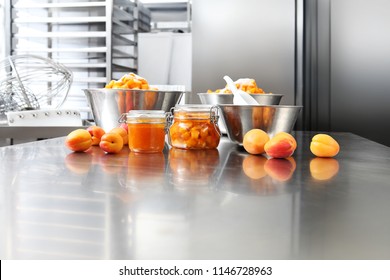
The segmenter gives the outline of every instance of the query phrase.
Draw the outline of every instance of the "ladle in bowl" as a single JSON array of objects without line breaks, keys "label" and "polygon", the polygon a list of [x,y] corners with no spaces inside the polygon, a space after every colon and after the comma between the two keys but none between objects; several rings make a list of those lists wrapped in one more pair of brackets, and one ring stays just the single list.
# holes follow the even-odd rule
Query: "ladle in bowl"
[{"label": "ladle in bowl", "polygon": [[227,84],[229,88],[232,92],[234,96],[233,99],[233,104],[238,105],[259,105],[258,103],[252,96],[245,92],[241,90],[237,89],[233,81],[230,77],[226,75],[226,76],[223,77]]}]

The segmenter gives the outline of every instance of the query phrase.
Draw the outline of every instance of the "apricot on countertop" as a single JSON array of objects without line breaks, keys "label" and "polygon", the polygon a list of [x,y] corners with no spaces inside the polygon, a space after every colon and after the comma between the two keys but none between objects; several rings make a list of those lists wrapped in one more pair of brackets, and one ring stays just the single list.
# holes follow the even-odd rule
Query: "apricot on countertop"
[{"label": "apricot on countertop", "polygon": [[297,143],[295,139],[291,134],[285,132],[281,132],[279,133],[278,133],[265,144],[264,149],[266,153],[269,157],[276,158],[287,158],[293,155],[294,152],[297,146]]},{"label": "apricot on countertop", "polygon": [[325,134],[318,134],[313,137],[310,145],[310,149],[313,154],[318,157],[333,157],[337,155],[340,149],[340,147],[337,141],[329,135]]},{"label": "apricot on countertop", "polygon": [[89,149],[92,145],[92,137],[90,133],[85,129],[77,129],[75,130],[74,130],[68,134],[65,140],[65,143],[66,147],[75,152],[83,152]]},{"label": "apricot on countertop", "polygon": [[270,139],[267,133],[264,131],[260,129],[252,129],[245,133],[243,140],[243,146],[244,148],[248,153],[256,155],[256,154],[260,154],[264,153],[264,147],[265,145]]}]

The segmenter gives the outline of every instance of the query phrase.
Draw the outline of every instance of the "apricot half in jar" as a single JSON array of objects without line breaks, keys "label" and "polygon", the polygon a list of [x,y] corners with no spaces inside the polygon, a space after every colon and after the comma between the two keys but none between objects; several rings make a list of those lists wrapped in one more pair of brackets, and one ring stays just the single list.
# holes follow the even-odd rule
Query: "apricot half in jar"
[{"label": "apricot half in jar", "polygon": [[333,157],[337,155],[340,149],[340,147],[337,141],[329,135],[325,134],[318,134],[313,137],[310,145],[310,149],[313,154],[318,157]]}]

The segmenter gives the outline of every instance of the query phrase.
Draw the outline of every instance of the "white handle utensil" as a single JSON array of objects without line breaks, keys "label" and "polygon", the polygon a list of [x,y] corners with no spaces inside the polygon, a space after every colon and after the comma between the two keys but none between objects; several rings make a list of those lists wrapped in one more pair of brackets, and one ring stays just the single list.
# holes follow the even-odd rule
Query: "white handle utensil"
[{"label": "white handle utensil", "polygon": [[258,105],[258,102],[251,96],[247,93],[241,90],[237,89],[232,79],[228,76],[224,76],[224,80],[225,80],[229,88],[232,92],[234,95],[233,100],[233,104],[238,105]]}]

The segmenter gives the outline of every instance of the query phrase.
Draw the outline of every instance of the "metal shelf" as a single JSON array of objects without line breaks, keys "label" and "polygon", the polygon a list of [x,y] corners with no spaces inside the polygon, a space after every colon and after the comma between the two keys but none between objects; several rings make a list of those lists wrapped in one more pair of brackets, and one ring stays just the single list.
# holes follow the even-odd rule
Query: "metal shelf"
[{"label": "metal shelf", "polygon": [[22,9],[45,8],[82,8],[101,7],[105,7],[107,3],[99,1],[91,2],[81,2],[65,3],[67,2],[60,3],[62,2],[54,3],[31,3],[31,1],[23,3],[16,3],[13,8]]},{"label": "metal shelf", "polygon": [[[152,2],[144,3],[145,8],[147,8],[152,16],[150,21],[151,23],[151,30],[155,32],[164,31],[173,31],[180,30],[184,32],[191,32],[192,12],[192,5],[190,0],[184,0],[182,1],[164,1]],[[171,20],[167,20],[168,17]]]},{"label": "metal shelf", "polygon": [[13,52],[18,53],[54,53],[52,52],[61,53],[69,52],[72,53],[78,52],[95,53],[106,53],[107,51],[107,47],[91,47],[63,48],[31,48],[25,47],[27,48],[18,48]]},{"label": "metal shelf", "polygon": [[75,77],[73,80],[73,82],[80,83],[102,83],[100,84],[106,83],[107,79],[106,77]]},{"label": "metal shelf", "polygon": [[21,33],[17,33],[13,34],[14,38],[106,38],[107,34],[105,31],[98,31],[94,32],[90,31],[82,32],[41,32],[37,32]]},{"label": "metal shelf", "polygon": [[54,59],[62,63],[74,72],[73,84],[67,99],[77,95],[82,90],[73,90],[77,83],[78,88],[102,87],[120,73],[137,72],[138,58],[138,32],[150,31],[150,11],[136,0],[108,0],[102,1],[74,0],[70,2],[66,0],[12,0],[5,3],[8,22],[7,27],[9,33],[7,45],[7,52],[12,55],[17,54],[33,54]]},{"label": "metal shelf", "polygon": [[46,17],[48,18],[40,17],[35,17],[37,18],[32,17],[26,18],[14,18],[13,21],[15,24],[22,23],[29,23],[27,24],[36,23],[42,23],[63,24],[89,24],[97,22],[106,22],[108,18],[106,17],[101,16],[97,16],[95,17]]}]

